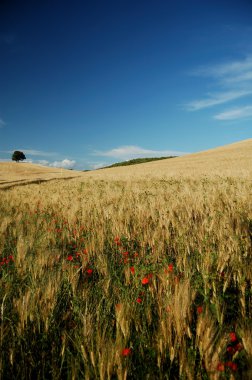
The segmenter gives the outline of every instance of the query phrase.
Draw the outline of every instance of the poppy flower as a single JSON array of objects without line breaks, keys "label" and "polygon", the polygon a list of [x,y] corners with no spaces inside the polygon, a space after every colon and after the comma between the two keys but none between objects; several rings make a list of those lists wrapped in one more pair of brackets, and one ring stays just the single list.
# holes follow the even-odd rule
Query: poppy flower
[{"label": "poppy flower", "polygon": [[224,363],[220,362],[220,364],[219,362],[216,369],[218,369],[216,370],[221,372],[225,371],[225,368]]},{"label": "poppy flower", "polygon": [[233,355],[235,352],[236,351],[234,347],[230,346],[227,347],[227,352],[231,355]]},{"label": "poppy flower", "polygon": [[140,304],[141,302],[142,304],[142,300],[139,296],[136,300],[136,302]]},{"label": "poppy flower", "polygon": [[198,306],[197,309],[197,313],[200,314],[203,312],[203,307],[202,306]]},{"label": "poppy flower", "polygon": [[232,362],[231,366],[230,367],[233,371],[237,371],[237,367],[238,367],[236,363]]},{"label": "poppy flower", "polygon": [[168,265],[168,272],[172,272],[173,270],[173,264],[172,263]]},{"label": "poppy flower", "polygon": [[132,351],[131,348],[124,348],[122,351],[122,356],[126,357],[130,355],[131,355]]},{"label": "poppy flower", "polygon": [[70,255],[67,257],[67,261],[73,261],[73,257],[74,256]]},{"label": "poppy flower", "polygon": [[146,277],[145,276],[142,280],[142,284],[145,285],[149,283],[149,279]]},{"label": "poppy flower", "polygon": [[130,270],[132,274],[135,274],[135,269],[133,265],[131,268],[130,266]]},{"label": "poppy flower", "polygon": [[87,269],[87,271],[86,271],[88,275],[91,275],[93,271],[92,269]]},{"label": "poppy flower", "polygon": [[231,343],[232,342],[233,342],[237,341],[237,337],[235,332],[230,332],[232,333],[229,333]]}]

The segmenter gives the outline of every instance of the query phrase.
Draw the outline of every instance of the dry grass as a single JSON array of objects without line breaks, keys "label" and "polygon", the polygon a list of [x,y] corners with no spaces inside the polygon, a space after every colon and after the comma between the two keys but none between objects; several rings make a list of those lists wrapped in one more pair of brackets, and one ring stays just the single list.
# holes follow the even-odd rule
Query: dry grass
[{"label": "dry grass", "polygon": [[114,168],[84,174],[79,178],[67,181],[61,180],[12,188],[7,191],[0,191],[1,234],[0,245],[1,258],[0,281],[1,322],[0,329],[0,366],[2,378],[77,379],[250,379],[252,368],[251,304],[252,298],[251,242],[252,238],[251,163],[250,155],[252,139],[220,150],[195,155],[128,168]]},{"label": "dry grass", "polygon": [[231,177],[252,179],[252,139],[248,139],[243,141],[203,152],[191,154],[171,159],[135,165],[132,167],[119,167],[84,173],[84,175],[90,178],[124,179],[143,178],[154,178],[181,177],[183,178],[188,177],[197,179],[200,177]]},{"label": "dry grass", "polygon": [[36,165],[28,163],[0,162],[0,189],[9,188],[18,185],[32,183],[37,183],[48,180],[57,179],[57,178],[64,179],[77,177],[82,175],[82,172],[56,168],[51,168],[40,165]]}]

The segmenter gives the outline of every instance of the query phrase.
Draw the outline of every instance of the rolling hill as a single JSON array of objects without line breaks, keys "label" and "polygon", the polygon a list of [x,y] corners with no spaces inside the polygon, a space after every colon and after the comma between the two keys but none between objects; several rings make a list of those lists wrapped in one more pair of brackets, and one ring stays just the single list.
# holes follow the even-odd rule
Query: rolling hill
[{"label": "rolling hill", "polygon": [[0,162],[0,188],[8,188],[17,185],[22,185],[30,183],[37,183],[54,179],[89,178],[123,179],[148,177],[152,178],[162,178],[178,176],[185,177],[211,177],[215,176],[234,177],[248,178],[252,176],[252,139],[246,140],[201,152],[189,154],[171,159],[170,158],[132,165],[126,166],[120,166],[85,172],[57,168],[53,168],[27,163],[18,163],[10,162],[6,163]]},{"label": "rolling hill", "polygon": [[242,177],[247,178],[252,176],[252,139],[246,140],[204,151],[173,158],[139,164],[131,166],[108,168],[102,170],[84,173],[84,175],[94,178],[101,178],[105,176],[111,178],[115,178],[142,177],[164,177],[179,176],[186,177],[209,176]]},{"label": "rolling hill", "polygon": [[37,165],[29,163],[4,162],[0,162],[0,188],[8,188],[12,187],[16,185],[22,185],[32,183],[37,183],[54,179],[67,179],[76,177],[82,174],[81,172],[69,170],[58,168],[52,168],[40,165]]}]

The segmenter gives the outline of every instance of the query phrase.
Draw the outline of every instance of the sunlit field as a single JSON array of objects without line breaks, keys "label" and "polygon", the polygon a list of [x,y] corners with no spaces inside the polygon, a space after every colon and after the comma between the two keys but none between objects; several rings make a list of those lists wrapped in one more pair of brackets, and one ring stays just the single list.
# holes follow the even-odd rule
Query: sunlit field
[{"label": "sunlit field", "polygon": [[0,363],[1,379],[190,379],[252,379],[252,141],[252,140],[204,153],[130,167],[116,168],[84,173],[77,178],[67,180],[61,179],[0,190]]}]

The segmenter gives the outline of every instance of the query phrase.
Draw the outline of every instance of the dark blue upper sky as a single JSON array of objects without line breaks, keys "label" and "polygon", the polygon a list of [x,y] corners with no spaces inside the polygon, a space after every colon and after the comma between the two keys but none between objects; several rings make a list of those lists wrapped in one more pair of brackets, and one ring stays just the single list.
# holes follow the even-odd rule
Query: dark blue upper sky
[{"label": "dark blue upper sky", "polygon": [[29,160],[50,165],[81,168],[94,168],[105,164],[135,157],[158,156],[203,150],[251,137],[252,101],[252,4],[250,0],[174,1],[127,0],[107,1],[22,1],[0,0],[0,159],[8,159],[12,150],[23,150]]}]

